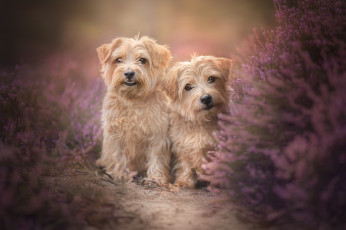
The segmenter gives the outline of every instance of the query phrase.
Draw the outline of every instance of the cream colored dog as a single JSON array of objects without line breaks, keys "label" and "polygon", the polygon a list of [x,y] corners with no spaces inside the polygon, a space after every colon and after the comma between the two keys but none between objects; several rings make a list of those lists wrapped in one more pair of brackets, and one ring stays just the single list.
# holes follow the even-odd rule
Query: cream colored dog
[{"label": "cream colored dog", "polygon": [[218,58],[210,56],[196,56],[189,62],[180,62],[170,69],[166,77],[165,86],[167,93],[171,99],[171,107],[169,136],[172,142],[172,151],[176,159],[174,167],[175,175],[175,184],[177,185],[191,188],[195,186],[197,178],[195,171],[201,172],[202,160],[210,148],[214,141],[212,133],[218,130],[217,119],[217,114],[221,112],[226,112],[228,107],[228,94],[227,83],[231,64],[231,60],[224,58]]},{"label": "cream colored dog", "polygon": [[128,178],[132,172],[143,173],[150,179],[163,183],[168,183],[170,178],[169,173],[170,154],[169,147],[170,145],[168,136],[169,116],[167,105],[167,96],[162,92],[160,84],[163,78],[165,70],[171,58],[170,50],[165,46],[157,44],[154,39],[147,37],[133,39],[129,38],[118,38],[113,40],[112,43],[103,45],[97,49],[98,55],[102,65],[101,73],[107,86],[107,91],[103,103],[102,111],[103,133],[103,138],[102,153],[100,159],[98,159],[97,164],[104,167],[107,173],[116,178]]}]

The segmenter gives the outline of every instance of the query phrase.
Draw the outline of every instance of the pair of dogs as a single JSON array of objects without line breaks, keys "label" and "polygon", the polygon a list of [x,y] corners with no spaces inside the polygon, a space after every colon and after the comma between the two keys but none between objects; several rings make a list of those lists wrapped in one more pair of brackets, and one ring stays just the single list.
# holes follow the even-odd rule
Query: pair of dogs
[{"label": "pair of dogs", "polygon": [[171,154],[174,159],[173,169],[174,184],[184,187],[194,188],[197,180],[196,171],[201,173],[203,158],[213,144],[213,132],[218,130],[216,114],[227,111],[228,94],[227,85],[231,63],[230,59],[207,56],[194,56],[190,62],[178,62],[166,74],[165,71],[171,59],[171,54],[167,46],[158,44],[154,39],[147,37],[140,38],[115,38],[111,43],[100,46],[97,50],[101,65],[101,73],[107,87],[102,109],[103,141],[101,157],[97,160],[97,164],[105,168],[106,172],[115,178],[127,178],[136,173],[141,173],[151,180],[166,184],[171,181]]}]

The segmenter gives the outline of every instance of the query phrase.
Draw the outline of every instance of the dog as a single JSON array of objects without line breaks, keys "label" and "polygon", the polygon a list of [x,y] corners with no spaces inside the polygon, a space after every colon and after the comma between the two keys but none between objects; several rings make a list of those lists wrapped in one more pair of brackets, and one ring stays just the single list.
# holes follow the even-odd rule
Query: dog
[{"label": "dog", "polygon": [[114,178],[127,179],[137,173],[145,175],[148,179],[165,184],[170,181],[170,173],[169,169],[170,159],[170,142],[168,136],[169,118],[168,99],[161,87],[161,83],[164,77],[165,70],[171,59],[171,53],[166,45],[160,45],[153,39],[145,36],[141,38],[116,38],[109,44],[105,44],[96,49],[101,63],[101,74],[105,82],[107,89],[103,102],[102,115],[103,139],[101,156],[95,164],[104,168],[106,172]]},{"label": "dog", "polygon": [[211,56],[193,56],[190,62],[177,62],[168,72],[165,79],[165,86],[166,92],[170,99],[170,123],[169,136],[172,143],[171,150],[175,159],[173,169],[175,180],[174,184],[183,187],[194,188],[197,181],[197,174],[202,172],[202,162],[208,151],[212,149],[213,141],[213,132],[218,131],[217,118],[217,114],[227,112],[229,91],[227,85],[229,81],[230,70],[232,62],[230,59],[222,58],[218,58]]}]

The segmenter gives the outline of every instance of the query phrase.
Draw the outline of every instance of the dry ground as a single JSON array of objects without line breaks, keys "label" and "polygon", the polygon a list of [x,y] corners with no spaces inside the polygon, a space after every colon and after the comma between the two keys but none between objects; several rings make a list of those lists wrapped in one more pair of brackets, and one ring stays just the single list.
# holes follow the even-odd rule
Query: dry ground
[{"label": "dry ground", "polygon": [[[114,224],[101,228],[114,229],[180,229],[212,230],[221,229],[236,230],[257,229],[239,221],[226,205],[220,205],[215,202],[216,196],[209,192],[206,188],[194,189],[186,189],[174,187],[165,187],[156,185],[139,180],[130,182],[118,181],[112,181],[105,175],[96,170],[67,169],[62,173],[48,175],[45,179],[52,191],[60,191],[70,190],[76,186],[86,192],[95,193],[95,196],[100,196],[108,202],[113,204],[117,207],[114,214],[117,220]],[[88,226],[85,229],[97,229],[96,227]]]}]

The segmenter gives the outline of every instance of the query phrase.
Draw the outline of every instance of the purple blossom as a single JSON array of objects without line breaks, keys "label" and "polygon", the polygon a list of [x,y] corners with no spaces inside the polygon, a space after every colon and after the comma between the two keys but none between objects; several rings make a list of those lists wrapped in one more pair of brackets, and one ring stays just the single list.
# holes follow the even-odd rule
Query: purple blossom
[{"label": "purple blossom", "polygon": [[[75,199],[76,194],[54,194],[49,191],[42,179],[47,168],[56,165],[71,163],[79,164],[85,161],[88,156],[96,157],[100,151],[101,135],[100,112],[104,89],[104,84],[101,79],[86,77],[74,77],[70,74],[75,67],[70,63],[61,63],[55,68],[48,68],[49,72],[42,67],[16,67],[14,71],[1,73],[0,84],[0,135],[0,229],[44,229],[49,228],[56,229],[77,228],[85,225],[91,214],[105,223],[113,218],[112,204],[104,204],[102,200],[95,200],[91,197]],[[101,210],[100,214],[92,214],[94,209]]]},{"label": "purple blossom", "polygon": [[345,228],[346,192],[346,167],[345,163],[346,149],[346,73],[345,10],[345,5],[342,1],[275,0],[278,27],[272,31],[255,32],[254,38],[248,42],[254,52],[242,52],[242,63],[238,63],[239,69],[234,74],[242,81],[233,81],[232,86],[234,91],[231,95],[230,115],[219,115],[220,134],[216,137],[218,147],[211,160],[204,165],[208,175],[206,178],[215,184],[220,184],[232,193],[227,194],[232,205],[244,217],[259,221],[289,222],[306,229],[341,229]]}]

